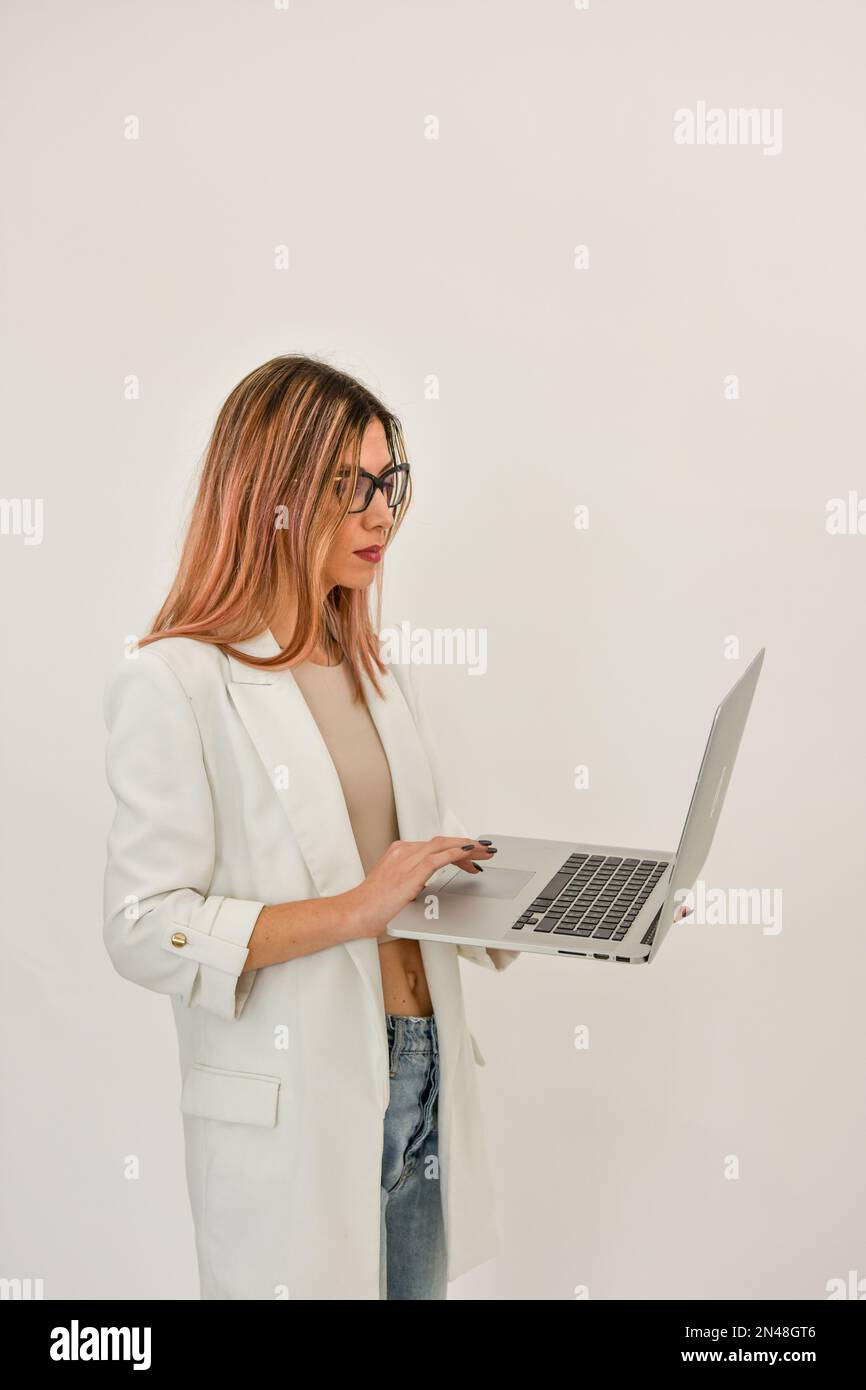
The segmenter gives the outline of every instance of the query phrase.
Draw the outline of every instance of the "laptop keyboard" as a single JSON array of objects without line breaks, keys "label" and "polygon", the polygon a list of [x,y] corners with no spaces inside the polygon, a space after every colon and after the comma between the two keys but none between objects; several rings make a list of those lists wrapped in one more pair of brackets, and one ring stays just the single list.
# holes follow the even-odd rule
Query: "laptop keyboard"
[{"label": "laptop keyboard", "polygon": [[621,942],[667,868],[670,861],[574,853],[566,859],[561,868],[513,925],[512,930],[530,929],[534,931]]}]

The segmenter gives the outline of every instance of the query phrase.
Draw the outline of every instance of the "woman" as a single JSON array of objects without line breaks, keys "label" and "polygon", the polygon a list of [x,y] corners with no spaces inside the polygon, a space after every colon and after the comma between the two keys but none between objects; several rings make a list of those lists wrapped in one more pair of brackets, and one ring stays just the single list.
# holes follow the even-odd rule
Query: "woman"
[{"label": "woman", "polygon": [[[110,673],[105,696],[108,779],[116,799],[105,878],[105,944],[120,975],[171,997],[179,1043],[187,1176],[203,1299],[445,1298],[447,1282],[496,1253],[498,1242],[475,1066],[484,1062],[465,1020],[458,956],[501,971],[517,953],[387,937],[385,927],[443,865],[478,874],[496,846],[470,838],[443,802],[435,752],[410,665],[385,664],[379,650],[382,555],[401,525],[411,493],[401,424],[363,385],[315,358],[286,355],[253,370],[225,400],[212,434],[176,579],[149,632]],[[375,625],[367,596],[377,583]]]}]

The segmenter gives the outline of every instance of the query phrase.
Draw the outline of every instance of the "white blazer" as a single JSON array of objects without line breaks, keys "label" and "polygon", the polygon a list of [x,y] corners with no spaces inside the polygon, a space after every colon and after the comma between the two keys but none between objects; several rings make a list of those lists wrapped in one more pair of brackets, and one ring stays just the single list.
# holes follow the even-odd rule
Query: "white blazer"
[{"label": "white blazer", "polygon": [[[171,998],[178,1036],[187,1176],[203,1299],[378,1299],[381,1170],[384,1116],[389,1100],[389,1062],[377,941],[363,938],[241,975],[254,923],[263,905],[343,893],[364,878],[337,770],[291,670],[258,671],[193,638],[163,638],[118,663],[105,682],[106,771],[117,805],[109,835],[104,891],[104,941],[120,975]],[[501,971],[518,953],[422,941],[422,955],[438,1028],[440,1051],[439,1135],[441,1192],[448,1251],[447,1274],[453,1279],[498,1252],[499,1238],[475,1067],[484,1061],[466,1021],[458,956]],[[435,748],[419,702],[413,667],[390,664],[380,698],[365,675],[363,691],[389,761],[401,839],[469,834],[443,802]],[[249,654],[271,655],[281,650],[269,630],[237,646]]]}]

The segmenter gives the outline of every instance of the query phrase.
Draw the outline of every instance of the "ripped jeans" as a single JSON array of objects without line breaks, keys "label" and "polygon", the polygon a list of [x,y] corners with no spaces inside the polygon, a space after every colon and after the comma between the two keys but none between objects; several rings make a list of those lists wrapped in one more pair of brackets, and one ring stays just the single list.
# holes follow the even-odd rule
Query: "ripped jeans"
[{"label": "ripped jeans", "polygon": [[381,1184],[380,1262],[380,1300],[438,1300],[447,1298],[446,1250],[439,1175],[438,1138],[439,1050],[435,1018],[385,1014],[390,1061],[390,1098],[384,1121],[384,1141]]}]

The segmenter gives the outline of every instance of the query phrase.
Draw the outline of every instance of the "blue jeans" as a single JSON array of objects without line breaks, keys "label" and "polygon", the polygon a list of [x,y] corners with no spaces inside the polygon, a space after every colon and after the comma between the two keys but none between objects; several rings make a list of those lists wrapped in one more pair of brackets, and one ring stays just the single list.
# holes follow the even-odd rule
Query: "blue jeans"
[{"label": "blue jeans", "polygon": [[385,1014],[390,1060],[390,1098],[384,1121],[384,1141],[381,1182],[380,1270],[380,1300],[438,1300],[447,1298],[446,1250],[439,1175],[438,1138],[439,1052],[435,1018]]}]

